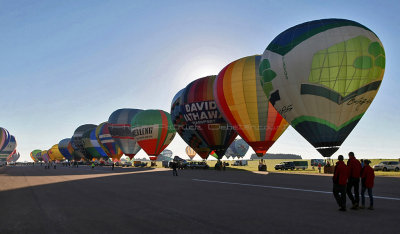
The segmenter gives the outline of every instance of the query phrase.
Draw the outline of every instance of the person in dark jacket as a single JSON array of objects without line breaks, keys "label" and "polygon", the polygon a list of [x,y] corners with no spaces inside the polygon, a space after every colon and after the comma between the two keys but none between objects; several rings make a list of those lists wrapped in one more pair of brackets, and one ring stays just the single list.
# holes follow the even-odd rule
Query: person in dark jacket
[{"label": "person in dark jacket", "polygon": [[173,172],[173,176],[178,176],[177,169],[177,165],[178,167],[177,162],[173,161],[171,167],[172,165]]},{"label": "person in dark jacket", "polygon": [[337,203],[341,209],[338,210],[342,211],[346,211],[346,187],[348,176],[348,170],[346,165],[343,161],[344,159],[343,155],[339,155],[338,158],[339,161],[336,164],[334,171],[334,175],[332,179],[333,181],[333,193]]},{"label": "person in dark jacket", "polygon": [[372,189],[374,185],[374,179],[375,177],[374,170],[369,166],[370,162],[369,160],[364,160],[364,166],[361,177],[362,184],[361,195],[361,199],[362,205],[360,208],[364,209],[365,205],[365,191],[368,190],[368,193],[370,201],[370,205],[368,209],[373,210],[373,198]]},{"label": "person in dark jacket", "polygon": [[[359,186],[360,182],[361,170],[362,169],[361,164],[355,157],[353,152],[349,152],[349,159],[347,163],[348,168],[349,172],[349,175],[347,187],[347,194],[353,205],[351,209],[357,209],[359,205]],[[352,190],[354,187],[354,197],[352,191]]]}]

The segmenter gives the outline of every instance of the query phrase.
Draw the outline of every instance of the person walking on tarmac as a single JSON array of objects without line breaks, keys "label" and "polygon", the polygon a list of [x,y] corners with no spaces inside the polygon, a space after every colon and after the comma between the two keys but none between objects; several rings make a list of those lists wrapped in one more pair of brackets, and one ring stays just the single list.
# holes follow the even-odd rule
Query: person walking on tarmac
[{"label": "person walking on tarmac", "polygon": [[369,166],[370,162],[369,160],[364,160],[364,167],[362,171],[361,178],[362,189],[361,190],[361,200],[362,204],[360,208],[363,209],[365,208],[365,191],[368,190],[368,193],[370,201],[370,205],[368,209],[373,210],[373,198],[372,189],[374,185],[374,179],[375,177],[374,170]]},{"label": "person walking on tarmac", "polygon": [[344,159],[343,155],[339,155],[338,158],[339,161],[337,162],[335,167],[334,170],[334,175],[332,179],[333,181],[333,194],[337,203],[341,209],[338,210],[342,211],[346,211],[346,185],[348,177],[348,170],[346,165],[343,161]]},{"label": "person walking on tarmac", "polygon": [[91,168],[94,169],[95,165],[94,161],[93,163],[92,161]]},{"label": "person walking on tarmac", "polygon": [[115,163],[113,163],[112,166],[112,170],[114,170]]},{"label": "person walking on tarmac", "polygon": [[[349,152],[349,159],[347,163],[348,168],[349,172],[349,176],[347,188],[347,194],[353,205],[351,209],[358,209],[359,203],[359,186],[360,182],[361,170],[362,169],[361,164],[355,157],[353,152]],[[352,191],[352,190],[354,187],[354,197]]]},{"label": "person walking on tarmac", "polygon": [[172,162],[173,176],[178,176],[177,169],[177,162],[174,161]]}]

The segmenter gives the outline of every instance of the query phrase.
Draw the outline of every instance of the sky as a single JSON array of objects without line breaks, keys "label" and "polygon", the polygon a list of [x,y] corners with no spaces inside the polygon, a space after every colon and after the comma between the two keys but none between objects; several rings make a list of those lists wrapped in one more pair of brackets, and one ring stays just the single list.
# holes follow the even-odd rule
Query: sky
[{"label": "sky", "polygon": [[[395,74],[399,68],[400,51],[398,43],[400,36],[400,4],[396,1],[323,1],[256,1],[209,0],[199,1],[124,1],[120,0],[104,1],[66,1],[37,1],[9,0],[0,2],[0,126],[5,128],[16,137],[21,157],[19,161],[30,160],[29,153],[35,149],[48,149],[62,139],[71,137],[75,129],[82,124],[99,124],[105,121],[114,110],[121,108],[160,109],[169,112],[172,99],[177,92],[193,80],[209,75],[216,75],[227,64],[242,57],[262,53],[275,36],[290,27],[307,21],[326,18],[342,18],[356,21],[366,26],[376,33],[382,42],[386,53],[386,70],[380,90],[364,116],[333,158],[353,150],[358,158],[400,158],[400,126],[397,122],[400,117],[400,81]],[[268,153],[290,153],[299,154],[304,158],[323,158],[314,148],[290,126],[270,149]],[[184,157],[186,144],[178,134],[168,148],[176,155]],[[137,156],[142,157],[146,154],[141,151]],[[247,157],[254,151],[249,150]]]}]

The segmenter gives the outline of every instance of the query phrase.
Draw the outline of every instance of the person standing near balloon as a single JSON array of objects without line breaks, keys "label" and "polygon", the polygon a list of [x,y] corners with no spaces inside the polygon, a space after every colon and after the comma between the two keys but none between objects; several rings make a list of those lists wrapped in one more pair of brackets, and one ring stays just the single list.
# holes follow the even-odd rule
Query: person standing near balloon
[{"label": "person standing near balloon", "polygon": [[348,169],[346,165],[343,161],[344,159],[343,155],[339,155],[338,158],[339,161],[336,164],[334,171],[334,175],[332,179],[333,181],[333,192],[335,199],[337,203],[340,207],[339,211],[346,211],[346,185],[348,177]]},{"label": "person standing near balloon", "polygon": [[178,176],[177,169],[177,162],[174,161],[172,162],[173,176]]},{"label": "person standing near balloon", "polygon": [[[357,209],[359,205],[359,188],[361,172],[361,163],[356,159],[354,154],[353,152],[349,152],[348,157],[349,155],[349,159],[347,163],[349,174],[347,190],[347,194],[353,205],[351,209]],[[354,197],[352,191],[352,190],[354,186]]]},{"label": "person standing near balloon", "polygon": [[373,210],[373,198],[372,189],[374,185],[374,179],[375,177],[374,170],[369,166],[370,162],[369,160],[364,160],[364,168],[363,168],[361,177],[362,179],[362,188],[361,190],[362,206],[359,208],[364,209],[365,207],[365,191],[368,190],[368,194],[370,199],[370,205],[368,209]]}]

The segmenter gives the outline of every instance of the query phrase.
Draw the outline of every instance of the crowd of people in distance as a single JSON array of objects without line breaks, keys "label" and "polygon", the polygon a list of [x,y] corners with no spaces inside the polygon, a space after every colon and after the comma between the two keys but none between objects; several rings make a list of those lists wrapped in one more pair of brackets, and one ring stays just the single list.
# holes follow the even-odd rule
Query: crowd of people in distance
[{"label": "crowd of people in distance", "polygon": [[[344,162],[344,158],[342,154],[338,156],[338,161],[335,166],[333,178],[333,193],[337,203],[340,207],[339,211],[346,211],[346,193],[352,203],[351,209],[357,210],[358,209],[365,209],[365,192],[368,191],[369,198],[370,202],[368,209],[373,211],[373,198],[372,189],[374,185],[374,180],[375,176],[374,171],[370,166],[370,160],[362,160],[361,162],[357,160],[353,152],[348,153],[349,159],[347,162],[347,166]],[[360,183],[361,178],[361,206],[359,206],[359,199],[360,195],[359,191]],[[352,194],[354,189],[354,195]]]},{"label": "crowd of people in distance", "polygon": [[46,162],[45,165],[44,169],[50,169],[52,166],[55,170],[57,165],[55,162],[54,162]]}]

